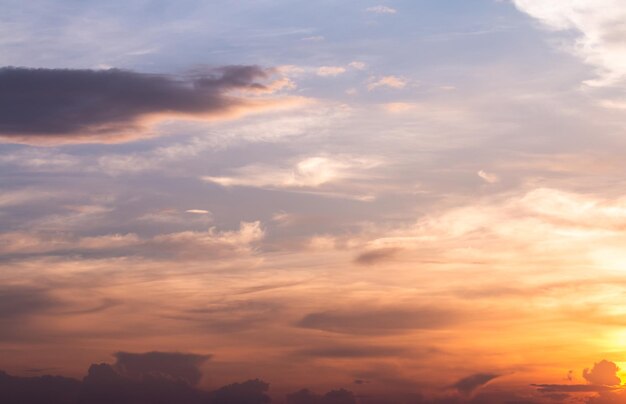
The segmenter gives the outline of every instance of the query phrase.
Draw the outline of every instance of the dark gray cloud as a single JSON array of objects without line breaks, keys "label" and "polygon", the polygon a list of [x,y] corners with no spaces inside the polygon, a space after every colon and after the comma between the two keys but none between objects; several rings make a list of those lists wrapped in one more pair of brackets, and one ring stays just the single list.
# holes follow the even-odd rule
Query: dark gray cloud
[{"label": "dark gray cloud", "polygon": [[357,358],[380,357],[395,356],[406,352],[406,349],[398,347],[388,346],[361,346],[355,345],[353,346],[348,345],[344,346],[340,346],[320,347],[300,350],[295,353],[299,355],[315,357],[338,358]]},{"label": "dark gray cloud", "polygon": [[459,380],[451,386],[463,394],[470,394],[480,387],[486,384],[490,381],[500,376],[496,374],[486,373],[478,373],[463,378]]},{"label": "dark gray cloud", "polygon": [[[267,393],[270,385],[258,379],[228,385],[213,391],[206,391],[198,389],[181,377],[172,377],[172,373],[186,375],[188,365],[204,360],[204,355],[153,352],[148,354],[117,354],[125,365],[135,369],[132,373],[120,368],[120,359],[114,366],[104,363],[91,365],[86,376],[81,381],[60,376],[16,377],[0,371],[0,403],[7,404],[170,404],[269,404],[271,400]],[[137,372],[142,374],[137,378]]]},{"label": "dark gray cloud", "polygon": [[148,377],[165,377],[174,380],[180,380],[195,386],[200,381],[202,374],[199,367],[210,358],[210,355],[202,355],[183,353],[157,352],[137,353],[119,352],[115,354],[117,361],[113,366],[116,371],[122,375],[134,379],[142,379]]},{"label": "dark gray cloud", "polygon": [[458,320],[458,314],[450,310],[426,307],[412,310],[390,309],[375,309],[368,311],[356,311],[352,312],[332,311],[311,313],[302,318],[297,324],[301,327],[350,334],[388,334],[419,329],[435,329],[444,327]]},{"label": "dark gray cloud", "polygon": [[37,313],[58,305],[58,301],[50,296],[47,291],[39,288],[20,286],[4,286],[0,288],[0,321],[8,319],[18,318]]},{"label": "dark gray cloud", "polygon": [[255,80],[268,77],[268,71],[256,66],[228,66],[198,71],[185,77],[175,77],[113,69],[108,70],[35,69],[10,67],[0,68],[0,137],[27,142],[42,139],[49,141],[89,141],[108,142],[133,138],[144,134],[141,119],[161,114],[172,115],[217,115],[230,112],[234,108],[245,106],[247,101],[228,95],[231,90],[265,90],[264,86]]},{"label": "dark gray cloud", "polygon": [[363,265],[371,265],[386,261],[392,258],[399,252],[399,248],[384,248],[380,249],[377,249],[364,252],[358,255],[354,260],[355,263]]},{"label": "dark gray cloud", "polygon": [[605,392],[615,390],[615,387],[601,385],[581,384],[532,384],[532,386],[537,387],[539,392],[546,393],[552,393],[567,392],[571,393],[584,392]]}]

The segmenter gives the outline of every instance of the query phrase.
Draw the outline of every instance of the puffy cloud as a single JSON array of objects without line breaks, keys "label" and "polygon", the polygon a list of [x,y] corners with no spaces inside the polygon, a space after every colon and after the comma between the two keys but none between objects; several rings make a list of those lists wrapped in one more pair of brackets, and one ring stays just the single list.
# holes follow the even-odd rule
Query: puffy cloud
[{"label": "puffy cloud", "polygon": [[[624,391],[621,385],[621,381],[617,374],[620,369],[614,362],[603,360],[596,363],[591,369],[585,368],[581,374],[588,384],[533,384],[537,389],[547,397],[562,395],[564,393],[568,394],[565,398],[570,396],[586,395],[585,403],[619,403],[624,402]],[[588,393],[598,393],[590,397]]]},{"label": "puffy cloud", "polygon": [[270,398],[266,393],[269,388],[269,384],[257,379],[240,383],[236,383],[225,386],[212,393],[212,403],[218,404],[266,404],[271,402]]},{"label": "puffy cloud", "polygon": [[617,372],[620,370],[615,363],[606,360],[602,360],[594,365],[591,369],[584,369],[583,374],[584,379],[591,383],[591,384],[612,386],[621,384],[621,379],[617,376]]},{"label": "puffy cloud", "polygon": [[151,135],[150,125],[161,120],[179,117],[201,119],[225,117],[278,105],[275,99],[252,97],[252,95],[271,92],[289,85],[283,80],[265,85],[258,82],[259,79],[268,79],[272,72],[256,66],[227,66],[220,68],[201,70],[184,77],[140,73],[116,69],[104,70],[36,69],[8,67],[0,69],[0,86],[3,90],[0,94],[0,136],[7,141],[34,143],[97,142],[109,143],[128,140]]},{"label": "puffy cloud", "polygon": [[539,20],[551,29],[560,30],[568,30],[572,29],[578,31],[578,36],[571,50],[586,62],[598,68],[599,79],[587,83],[599,85],[607,85],[626,79],[626,4],[620,0],[569,0],[552,2],[540,0],[514,0],[514,4],[522,11]]},{"label": "puffy cloud", "polygon": [[112,367],[122,375],[134,379],[143,379],[147,377],[164,377],[175,381],[178,380],[183,381],[191,385],[195,385],[200,381],[202,374],[199,367],[211,357],[208,355],[202,355],[183,353],[157,352],[137,353],[119,352],[115,354],[117,361]]},{"label": "puffy cloud", "polygon": [[[104,363],[91,365],[83,381],[59,376],[21,377],[12,376],[0,371],[0,403],[44,404],[150,404],[169,403],[192,404],[267,404],[272,401],[266,393],[269,387],[267,383],[257,379],[228,385],[213,391],[206,391],[195,388],[185,377],[198,378],[189,371],[206,357],[201,355],[187,354],[170,354],[159,352],[154,352],[147,354],[118,354],[118,362],[114,366]],[[129,373],[128,368],[134,371]]]},{"label": "puffy cloud", "polygon": [[80,391],[81,386],[81,382],[74,379],[58,376],[53,376],[29,377],[31,378],[11,376],[1,371],[0,372],[0,402],[7,403],[34,404],[69,404],[78,403],[76,398]]},{"label": "puffy cloud", "polygon": [[386,87],[396,89],[401,89],[407,86],[407,80],[397,76],[389,75],[388,76],[384,76],[377,79],[373,78],[367,87],[370,91],[380,87]]}]

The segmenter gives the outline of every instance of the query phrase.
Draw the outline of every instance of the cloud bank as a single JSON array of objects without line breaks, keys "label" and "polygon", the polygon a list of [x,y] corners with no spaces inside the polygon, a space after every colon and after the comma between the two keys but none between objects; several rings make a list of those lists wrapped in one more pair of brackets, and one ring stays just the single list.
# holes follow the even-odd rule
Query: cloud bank
[{"label": "cloud bank", "polygon": [[265,85],[258,81],[270,78],[272,71],[255,66],[227,66],[218,68],[200,70],[183,77],[141,73],[119,69],[99,70],[39,69],[9,67],[0,69],[0,136],[6,141],[25,143],[69,143],[96,142],[107,143],[125,141],[152,135],[150,124],[166,119],[181,117],[199,119],[223,118],[276,105],[276,100],[255,96],[272,92],[281,87],[281,80]]}]

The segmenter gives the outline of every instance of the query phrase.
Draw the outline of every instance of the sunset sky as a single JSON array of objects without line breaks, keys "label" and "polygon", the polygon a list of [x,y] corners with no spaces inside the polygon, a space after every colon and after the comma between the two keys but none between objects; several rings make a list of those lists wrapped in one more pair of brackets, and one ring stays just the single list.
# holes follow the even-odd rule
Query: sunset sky
[{"label": "sunset sky", "polygon": [[138,377],[130,361],[179,360],[194,371],[182,378],[203,391],[256,378],[268,383],[272,403],[283,403],[287,394],[306,388],[319,394],[338,389],[350,390],[359,403],[626,402],[626,301],[626,2],[622,0],[332,0],[109,0],[0,0],[0,370],[18,377],[60,375],[82,380],[91,364],[110,363],[125,377]]}]

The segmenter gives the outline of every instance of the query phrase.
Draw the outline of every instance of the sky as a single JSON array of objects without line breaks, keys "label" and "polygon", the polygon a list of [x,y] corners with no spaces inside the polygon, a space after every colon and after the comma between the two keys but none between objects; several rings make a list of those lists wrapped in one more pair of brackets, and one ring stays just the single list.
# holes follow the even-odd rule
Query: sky
[{"label": "sky", "polygon": [[626,4],[621,0],[344,0],[169,1],[157,0],[0,0],[0,371],[0,394],[31,394],[23,386],[46,384],[43,375],[58,375],[59,390],[88,396],[115,382],[121,396],[135,390],[151,404],[159,382],[195,403],[506,403],[609,403],[626,401],[626,203]]}]

